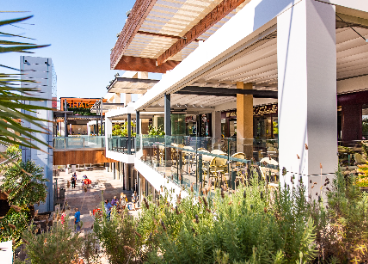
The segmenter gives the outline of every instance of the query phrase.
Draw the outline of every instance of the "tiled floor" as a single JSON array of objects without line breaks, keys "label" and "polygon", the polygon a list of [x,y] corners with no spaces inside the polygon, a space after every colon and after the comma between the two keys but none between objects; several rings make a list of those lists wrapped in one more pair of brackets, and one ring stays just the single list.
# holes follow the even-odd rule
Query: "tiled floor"
[{"label": "tiled floor", "polygon": [[[90,213],[94,209],[102,206],[102,202],[105,198],[110,200],[115,196],[120,197],[121,192],[125,193],[130,201],[132,195],[132,191],[123,191],[123,181],[113,179],[113,174],[104,170],[95,170],[93,171],[87,171],[77,172],[77,184],[75,190],[71,186],[67,189],[67,181],[70,180],[72,173],[60,172],[60,176],[54,177],[58,179],[58,188],[66,188],[65,198],[65,202],[71,210],[69,214],[71,221],[74,221],[74,208],[79,208],[81,215],[81,220],[83,223],[82,229],[86,230],[86,231],[91,229],[94,220]],[[82,175],[87,175],[88,178],[93,182],[86,192],[83,191],[81,181],[83,179]]]}]

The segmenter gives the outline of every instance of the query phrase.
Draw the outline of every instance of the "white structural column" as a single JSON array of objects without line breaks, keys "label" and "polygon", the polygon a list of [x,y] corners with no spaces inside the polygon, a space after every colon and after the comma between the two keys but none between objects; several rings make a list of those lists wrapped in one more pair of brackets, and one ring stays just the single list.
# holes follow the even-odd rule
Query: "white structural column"
[{"label": "white structural column", "polygon": [[112,118],[107,118],[105,114],[105,143],[106,152],[109,151],[108,139],[112,136]]},{"label": "white structural column", "polygon": [[[290,184],[290,177],[295,173],[297,181],[302,174],[303,181],[313,199],[320,195],[320,185],[324,183],[325,176],[321,176],[321,164],[323,173],[332,173],[336,171],[338,162],[337,151],[337,114],[336,91],[336,49],[335,26],[335,7],[327,4],[312,0],[302,0],[277,17],[277,25],[278,90],[279,144],[280,181]],[[282,168],[286,168],[288,172],[286,176],[282,176]],[[312,190],[311,185],[315,182],[319,183]]]}]

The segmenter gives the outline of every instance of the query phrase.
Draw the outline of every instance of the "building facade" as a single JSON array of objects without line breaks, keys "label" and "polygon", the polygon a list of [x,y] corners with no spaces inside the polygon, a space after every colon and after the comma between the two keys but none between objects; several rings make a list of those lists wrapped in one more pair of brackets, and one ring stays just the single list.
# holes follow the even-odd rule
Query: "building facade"
[{"label": "building facade", "polygon": [[[268,170],[270,174],[277,175],[282,184],[291,184],[294,176],[301,180],[314,200],[318,195],[312,189],[312,181],[319,190],[327,177],[333,177],[341,158],[339,141],[359,141],[365,137],[367,120],[366,101],[368,86],[368,71],[365,66],[368,61],[368,2],[356,0],[293,0],[274,1],[270,0],[220,1],[205,1],[209,7],[195,7],[186,17],[186,27],[179,26],[183,21],[179,14],[185,12],[193,3],[187,1],[182,5],[170,6],[170,12],[179,16],[170,16],[160,7],[161,3],[146,1],[136,3],[111,53],[110,60],[111,69],[157,72],[166,73],[161,80],[149,89],[134,103],[124,109],[111,111],[106,114],[106,128],[111,128],[112,121],[124,116],[136,117],[138,121],[145,113],[156,112],[161,117],[165,132],[165,139],[143,135],[136,139],[135,154],[121,152],[106,142],[107,154],[122,162],[130,162],[141,176],[157,190],[165,186],[179,190],[183,190],[194,184],[199,190],[210,181],[233,184],[233,177],[242,177],[244,171],[256,162],[260,168],[264,163],[273,163],[277,172]],[[220,142],[221,132],[227,133],[228,138]],[[112,132],[106,129],[107,141]],[[175,135],[190,134],[190,138]],[[354,148],[359,149],[358,142],[354,142]]]},{"label": "building facade", "polygon": [[[47,133],[32,133],[36,137],[46,143],[48,145],[44,145],[34,140],[30,139],[32,143],[39,147],[39,150],[22,147],[22,159],[25,163],[30,160],[44,169],[44,178],[48,180],[47,185],[47,193],[46,202],[36,206],[40,213],[54,211],[54,205],[53,168],[53,110],[39,110],[35,113],[26,112],[29,114],[48,121],[36,121],[41,122],[42,126]],[[32,81],[34,82],[22,82],[22,87],[27,88],[34,88],[39,90],[39,92],[29,92],[32,96],[44,99],[44,101],[26,101],[25,104],[36,104],[43,107],[54,108],[57,96],[57,78],[53,63],[51,58],[43,58],[27,56],[20,56],[20,67],[22,75],[22,80]],[[28,128],[39,130],[39,128],[27,121],[22,120],[22,125]]]}]

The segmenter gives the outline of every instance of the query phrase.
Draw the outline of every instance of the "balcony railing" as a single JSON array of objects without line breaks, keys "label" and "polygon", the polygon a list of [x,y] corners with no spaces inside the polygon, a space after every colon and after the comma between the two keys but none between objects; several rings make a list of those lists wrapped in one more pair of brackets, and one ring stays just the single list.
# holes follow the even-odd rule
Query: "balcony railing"
[{"label": "balcony railing", "polygon": [[128,137],[114,137],[116,136],[108,138],[108,150],[131,155],[135,153],[135,138],[133,137],[129,139]]},{"label": "balcony railing", "polygon": [[53,137],[54,149],[57,150],[80,149],[102,148],[106,147],[105,146],[105,136],[75,136],[71,137]]},{"label": "balcony railing", "polygon": [[211,138],[178,136],[159,136],[137,135],[136,140],[136,152],[140,159],[158,172],[169,181],[172,181],[186,189],[190,188],[199,193],[213,189],[217,187],[236,189],[240,182],[248,182],[250,185],[253,178],[263,179],[271,186],[277,187],[279,177],[278,160],[278,140],[252,139],[237,140],[236,138],[227,138],[219,140],[215,140]]}]

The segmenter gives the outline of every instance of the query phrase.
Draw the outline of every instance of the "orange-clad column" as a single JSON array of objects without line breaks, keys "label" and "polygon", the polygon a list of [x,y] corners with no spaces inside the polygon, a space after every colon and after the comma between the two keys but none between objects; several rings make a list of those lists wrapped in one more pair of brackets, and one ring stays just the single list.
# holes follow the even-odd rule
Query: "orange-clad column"
[{"label": "orange-clad column", "polygon": [[[246,154],[246,159],[251,159],[253,156],[253,95],[246,95],[238,94],[237,97],[237,152],[242,152]],[[237,82],[237,89],[252,90],[252,83],[247,83]]]}]

